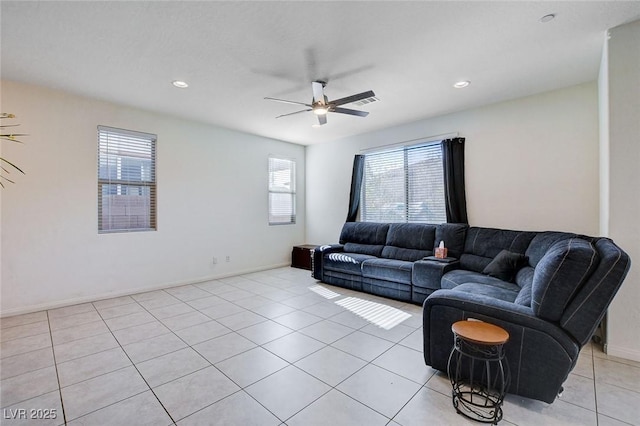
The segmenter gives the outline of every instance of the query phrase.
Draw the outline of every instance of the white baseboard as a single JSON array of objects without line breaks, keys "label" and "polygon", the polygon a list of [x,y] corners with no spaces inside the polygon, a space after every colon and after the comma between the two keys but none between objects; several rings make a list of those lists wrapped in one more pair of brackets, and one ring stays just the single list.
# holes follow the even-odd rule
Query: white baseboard
[{"label": "white baseboard", "polygon": [[199,283],[208,281],[257,272],[283,267],[290,266],[290,263],[280,263],[282,264],[268,265],[255,268],[199,278],[185,281],[166,283],[153,286],[134,288],[123,291],[103,293],[91,295],[51,302],[0,311],[0,318],[36,312],[90,302],[135,294],[179,286]]},{"label": "white baseboard", "polygon": [[618,346],[616,346],[609,344],[605,344],[604,350],[607,355],[616,356],[614,357],[622,358],[633,361],[640,362],[640,351]]}]

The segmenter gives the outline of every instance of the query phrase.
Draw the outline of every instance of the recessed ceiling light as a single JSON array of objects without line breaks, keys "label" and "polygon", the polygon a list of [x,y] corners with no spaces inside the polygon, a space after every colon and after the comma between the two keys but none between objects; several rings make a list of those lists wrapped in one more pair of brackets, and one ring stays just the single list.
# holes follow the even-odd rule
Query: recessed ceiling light
[{"label": "recessed ceiling light", "polygon": [[178,88],[185,88],[189,87],[188,83],[178,80],[176,80],[172,82],[173,85]]},{"label": "recessed ceiling light", "polygon": [[557,16],[554,14],[547,14],[539,19],[539,20],[541,23],[545,23],[550,21],[554,19]]},{"label": "recessed ceiling light", "polygon": [[470,85],[470,81],[457,81],[453,86],[453,87],[458,89],[463,88],[464,88]]}]

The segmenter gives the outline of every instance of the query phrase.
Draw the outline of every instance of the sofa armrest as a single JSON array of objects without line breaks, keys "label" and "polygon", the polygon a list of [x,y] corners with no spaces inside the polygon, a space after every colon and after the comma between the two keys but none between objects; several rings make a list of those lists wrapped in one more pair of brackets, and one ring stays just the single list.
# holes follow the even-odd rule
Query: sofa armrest
[{"label": "sofa armrest", "polygon": [[425,301],[423,307],[423,318],[426,334],[428,331],[429,319],[434,306],[444,306],[456,309],[465,315],[459,319],[475,318],[481,320],[492,321],[496,323],[505,323],[512,327],[521,327],[546,333],[565,346],[574,347],[576,342],[555,323],[536,317],[530,307],[505,301],[488,296],[449,289],[443,289],[433,292]]},{"label": "sofa armrest", "polygon": [[442,262],[434,260],[427,260],[423,259],[414,262],[412,270],[412,285],[418,287],[430,290],[437,290],[441,288],[441,280],[444,274],[452,270],[459,268],[460,262],[456,260],[451,262]]},{"label": "sofa armrest", "polygon": [[327,254],[337,252],[341,252],[345,249],[343,244],[333,244],[331,245],[323,245],[315,248],[312,255],[312,277],[318,280],[322,281],[323,277],[323,263],[324,255]]},{"label": "sofa armrest", "polygon": [[505,348],[512,379],[509,392],[551,403],[577,361],[580,348],[579,344],[557,324],[536,317],[531,308],[486,296],[453,289],[449,290],[442,289],[434,292],[423,303],[423,314],[424,359],[426,364],[446,372],[447,360],[453,344],[453,334],[450,327],[454,322],[472,318],[497,325],[507,330],[510,336]]}]

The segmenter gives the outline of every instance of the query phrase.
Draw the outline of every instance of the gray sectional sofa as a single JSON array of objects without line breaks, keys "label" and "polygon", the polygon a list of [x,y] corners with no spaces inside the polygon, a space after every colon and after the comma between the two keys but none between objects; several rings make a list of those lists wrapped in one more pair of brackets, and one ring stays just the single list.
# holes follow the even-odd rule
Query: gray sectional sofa
[{"label": "gray sectional sofa", "polygon": [[[453,340],[451,324],[459,320],[473,318],[499,325],[509,332],[511,340],[505,345],[511,376],[509,392],[551,403],[562,389],[562,385],[577,361],[580,350],[591,338],[630,267],[630,260],[626,253],[607,238],[597,238],[561,232],[534,232],[475,227],[459,224],[392,224],[349,222],[344,225],[338,244],[318,247],[313,254],[313,277],[326,283],[423,305],[424,357],[426,364],[445,372]],[[448,262],[426,259],[431,256],[440,241],[444,241],[452,260]]]},{"label": "gray sectional sofa", "polygon": [[445,272],[457,267],[457,263],[447,264],[437,261],[423,259],[434,255],[435,242],[445,241],[448,248],[450,257],[460,257],[467,226],[459,224],[444,224],[438,225],[397,223],[391,224],[359,222],[346,222],[343,227],[338,244],[321,246],[313,252],[313,277],[327,283],[392,298],[421,304],[428,295],[440,287],[440,279]]}]

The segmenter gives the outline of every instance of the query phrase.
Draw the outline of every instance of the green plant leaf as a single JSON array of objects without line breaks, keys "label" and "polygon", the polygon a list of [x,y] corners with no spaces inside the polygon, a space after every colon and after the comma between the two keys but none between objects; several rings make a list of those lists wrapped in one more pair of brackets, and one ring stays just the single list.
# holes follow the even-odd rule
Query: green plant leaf
[{"label": "green plant leaf", "polygon": [[4,158],[0,157],[0,162],[3,162],[9,165],[18,171],[23,174],[25,174],[26,173],[17,166],[8,160]]}]

